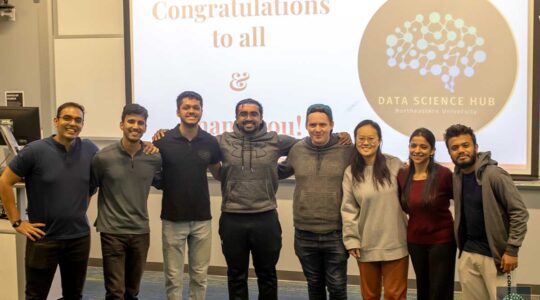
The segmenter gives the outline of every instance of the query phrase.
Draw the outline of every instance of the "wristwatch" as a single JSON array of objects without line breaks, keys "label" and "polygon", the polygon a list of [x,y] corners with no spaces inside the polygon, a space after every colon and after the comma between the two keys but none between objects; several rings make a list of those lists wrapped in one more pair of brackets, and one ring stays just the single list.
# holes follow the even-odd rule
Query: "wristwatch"
[{"label": "wristwatch", "polygon": [[15,221],[12,225],[13,228],[16,228],[20,226],[22,222],[22,221],[23,220],[19,219]]}]

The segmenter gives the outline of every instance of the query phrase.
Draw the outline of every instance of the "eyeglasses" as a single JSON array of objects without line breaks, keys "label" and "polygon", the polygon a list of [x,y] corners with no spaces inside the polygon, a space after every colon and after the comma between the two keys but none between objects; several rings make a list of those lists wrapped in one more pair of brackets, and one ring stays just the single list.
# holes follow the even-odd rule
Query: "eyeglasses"
[{"label": "eyeglasses", "polygon": [[357,137],[356,141],[361,144],[365,143],[366,141],[370,144],[372,144],[378,141],[378,139],[377,137],[365,136],[361,136]]},{"label": "eyeglasses", "polygon": [[83,118],[79,117],[74,117],[70,115],[64,115],[59,117],[60,118],[64,121],[70,123],[71,121],[75,121],[76,124],[82,124],[83,122]]}]

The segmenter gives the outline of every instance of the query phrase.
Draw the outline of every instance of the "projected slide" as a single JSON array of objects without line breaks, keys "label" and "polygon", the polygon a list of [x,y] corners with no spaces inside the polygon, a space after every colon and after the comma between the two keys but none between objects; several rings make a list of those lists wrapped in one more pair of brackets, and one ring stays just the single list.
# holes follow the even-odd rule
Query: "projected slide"
[{"label": "projected slide", "polygon": [[[357,122],[368,118],[379,122],[383,129],[383,151],[407,159],[408,135],[418,127],[428,127],[441,139],[445,128],[454,123],[466,124],[476,130],[480,150],[490,150],[497,161],[514,174],[530,174],[530,115],[531,99],[529,85],[529,1],[485,0],[368,0],[185,0],[131,1],[132,85],[134,101],[148,108],[150,114],[147,138],[158,128],[171,128],[178,123],[175,99],[180,92],[192,89],[204,97],[204,112],[201,127],[215,136],[233,128],[235,102],[245,98],[254,98],[264,105],[264,117],[269,129],[299,138],[307,135],[305,128],[305,110],[312,103],[330,104],[334,112],[335,130],[352,132]],[[444,142],[438,141],[436,159],[442,162],[450,162]]]}]

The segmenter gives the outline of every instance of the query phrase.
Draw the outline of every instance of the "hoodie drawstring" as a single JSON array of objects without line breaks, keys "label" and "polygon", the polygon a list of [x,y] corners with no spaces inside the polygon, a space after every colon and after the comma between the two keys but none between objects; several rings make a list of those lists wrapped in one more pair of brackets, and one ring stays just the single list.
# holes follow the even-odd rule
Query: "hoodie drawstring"
[{"label": "hoodie drawstring", "polygon": [[250,156],[249,161],[249,165],[251,173],[253,173],[252,162],[252,155],[253,145],[250,140],[249,143],[250,148],[249,150]]},{"label": "hoodie drawstring", "polygon": [[242,137],[241,152],[241,161],[242,167],[241,165],[241,170],[244,171],[244,145],[245,137]]}]

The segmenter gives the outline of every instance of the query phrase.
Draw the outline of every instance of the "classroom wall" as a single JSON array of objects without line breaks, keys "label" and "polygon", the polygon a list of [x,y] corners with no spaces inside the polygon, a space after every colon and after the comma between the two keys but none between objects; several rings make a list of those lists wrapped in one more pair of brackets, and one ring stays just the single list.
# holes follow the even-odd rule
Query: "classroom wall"
[{"label": "classroom wall", "polygon": [[[8,90],[24,90],[26,106],[40,106],[44,136],[52,133],[51,121],[57,104],[70,100],[80,101],[87,106],[86,124],[83,134],[88,137],[103,137],[94,140],[103,147],[121,135],[117,126],[121,108],[125,102],[122,17],[122,0],[9,0],[18,9],[16,22],[0,21],[0,104],[4,97],[4,92]],[[540,251],[540,240],[534,237],[540,236],[540,191],[538,186],[528,184],[520,189],[530,212],[529,233],[520,254],[519,282],[540,285],[540,277],[536,273],[540,268],[540,262],[534,255]],[[278,194],[278,209],[283,230],[283,250],[278,266],[278,270],[302,272],[293,249],[292,200],[293,182],[281,182]],[[148,262],[162,262],[161,245],[161,223],[159,218],[161,197],[159,191],[153,191],[148,199],[152,233]],[[221,251],[217,229],[221,201],[218,183],[210,180],[214,233],[211,265],[224,267],[225,262]],[[101,258],[98,235],[93,230],[91,258]],[[96,202],[93,198],[88,214],[91,223],[96,219]],[[354,276],[359,271],[351,259],[348,272]],[[408,277],[415,278],[411,269]],[[98,123],[102,126],[91,126]]]},{"label": "classroom wall", "polygon": [[[540,268],[540,262],[537,258],[540,247],[540,240],[536,237],[540,236],[540,203],[539,199],[540,193],[540,184],[532,185],[518,185],[518,187],[530,214],[528,225],[528,233],[519,254],[519,270],[516,280],[521,284],[540,286],[540,278],[537,273]],[[292,214],[292,196],[295,182],[291,180],[280,181],[277,195],[278,203],[278,212],[282,229],[283,245],[277,268],[280,271],[291,271],[301,273],[302,269],[294,252],[294,232]],[[151,245],[148,257],[148,262],[163,263],[161,245],[161,222],[159,217],[161,208],[161,193],[153,188],[148,200],[151,234]],[[219,182],[209,179],[213,220],[211,224],[213,228],[211,266],[225,267],[226,263],[222,253],[218,231],[221,201],[220,187]],[[101,258],[99,235],[93,230],[92,239],[91,258]],[[88,211],[88,216],[91,223],[95,220],[97,213],[95,196]],[[354,259],[349,258],[348,275],[358,275],[358,268]],[[409,279],[415,279],[414,272],[410,264]],[[458,277],[456,272],[456,282]]]},{"label": "classroom wall", "polygon": [[36,3],[25,0],[11,0],[10,3],[16,6],[16,22],[9,21],[5,18],[0,18],[0,105],[5,105],[5,91],[24,91],[24,106],[39,106],[42,126],[45,134],[50,135],[52,128],[52,123],[44,120],[50,118],[51,112],[54,107],[52,100],[54,98],[50,80],[51,64],[49,60],[51,55],[48,41],[50,34],[50,11],[45,3]]}]

